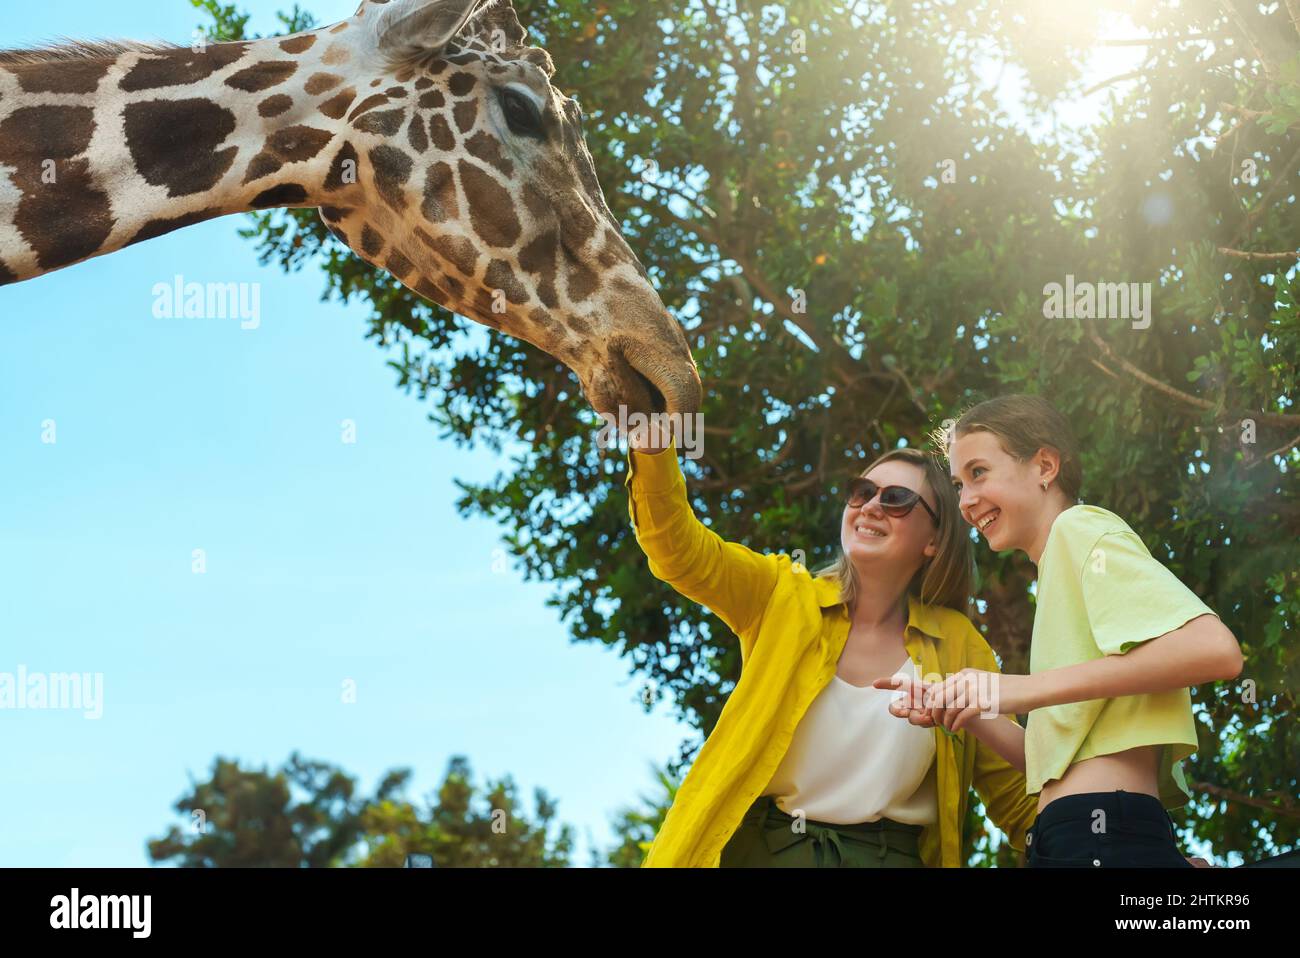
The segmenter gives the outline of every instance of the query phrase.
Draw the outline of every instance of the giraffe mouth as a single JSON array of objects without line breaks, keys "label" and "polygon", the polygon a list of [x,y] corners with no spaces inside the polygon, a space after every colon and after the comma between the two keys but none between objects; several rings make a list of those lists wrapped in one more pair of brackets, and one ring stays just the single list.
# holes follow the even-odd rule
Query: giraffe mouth
[{"label": "giraffe mouth", "polygon": [[613,352],[616,380],[619,384],[619,402],[627,408],[629,412],[640,412],[646,414],[666,412],[670,406],[664,393],[650,376],[637,367],[634,360],[626,348],[616,348]]},{"label": "giraffe mouth", "polygon": [[668,407],[665,397],[656,385],[647,377],[633,367],[632,372],[634,379],[638,381],[649,395],[649,412],[654,413],[666,412]]},{"label": "giraffe mouth", "polygon": [[699,410],[701,392],[698,375],[688,353],[684,362],[670,352],[666,355],[643,342],[615,341],[608,353],[605,401],[615,409],[611,410],[616,416],[620,405],[629,413],[638,412],[647,415],[662,413],[694,414]]}]

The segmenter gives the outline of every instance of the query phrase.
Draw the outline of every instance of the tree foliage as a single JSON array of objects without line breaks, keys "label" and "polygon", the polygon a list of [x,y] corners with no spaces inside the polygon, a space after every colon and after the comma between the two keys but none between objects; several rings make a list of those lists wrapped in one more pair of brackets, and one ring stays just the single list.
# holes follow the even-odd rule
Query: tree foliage
[{"label": "tree foliage", "polygon": [[150,860],[185,867],[402,867],[408,853],[430,853],[437,867],[564,867],[572,850],[572,827],[564,824],[551,836],[557,806],[541,788],[535,792],[536,822],[524,815],[511,777],[489,783],[481,793],[473,784],[468,759],[453,755],[438,791],[426,803],[416,804],[403,795],[412,774],[408,768],[388,771],[371,797],[360,794],[355,778],[327,763],[303,759],[296,753],[277,772],[243,768],[235,761],[217,757],[208,781],[191,783],[191,790],[173,805],[186,822],[147,844]]}]

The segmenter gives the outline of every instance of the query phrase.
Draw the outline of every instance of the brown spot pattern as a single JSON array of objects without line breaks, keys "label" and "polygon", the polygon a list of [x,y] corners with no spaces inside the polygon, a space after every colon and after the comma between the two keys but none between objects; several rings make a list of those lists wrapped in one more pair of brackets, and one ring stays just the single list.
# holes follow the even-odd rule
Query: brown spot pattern
[{"label": "brown spot pattern", "polygon": [[519,264],[526,272],[536,274],[546,281],[553,281],[556,275],[556,260],[558,249],[558,235],[554,229],[544,232],[525,245],[519,256]]},{"label": "brown spot pattern", "polygon": [[178,229],[193,225],[221,215],[222,210],[214,208],[190,212],[174,218],[166,219],[156,219],[146,223],[126,245],[131,245],[164,235]]},{"label": "brown spot pattern", "polygon": [[99,83],[112,64],[112,60],[63,61],[46,63],[9,65],[6,69],[15,74],[23,91],[30,93],[53,93],[86,94],[96,92]]},{"label": "brown spot pattern", "polygon": [[[39,267],[48,271],[85,258],[98,251],[112,230],[111,210],[107,194],[98,188],[90,175],[88,160],[75,158],[88,148],[94,129],[94,113],[89,107],[61,106],[18,108],[0,124],[0,165],[13,168],[12,181],[22,195],[14,219],[14,226],[35,251]],[[54,161],[54,183],[42,182],[46,159]]]},{"label": "brown spot pattern", "polygon": [[333,44],[328,48],[323,56],[321,62],[327,65],[337,65],[348,61],[351,55],[346,45],[340,42]]},{"label": "brown spot pattern", "polygon": [[382,145],[372,149],[368,155],[373,168],[376,187],[381,197],[390,206],[399,211],[405,209],[408,203],[403,187],[412,174],[413,162],[404,152],[387,145]]},{"label": "brown spot pattern", "polygon": [[283,94],[277,94],[270,97],[259,104],[258,111],[262,117],[270,118],[281,115],[290,109],[293,103],[292,98]]},{"label": "brown spot pattern", "polygon": [[255,197],[249,206],[254,209],[263,209],[275,207],[288,207],[305,205],[307,198],[306,190],[299,184],[284,184],[262,192]]},{"label": "brown spot pattern", "polygon": [[456,142],[455,136],[443,115],[435,115],[430,118],[429,129],[430,138],[437,149],[444,152],[449,152],[454,149]]},{"label": "brown spot pattern", "polygon": [[189,99],[174,101],[157,100],[128,104],[124,111],[124,122],[127,146],[138,172],[149,184],[166,187],[171,197],[185,196],[211,189],[231,166],[237,153],[236,146],[221,150],[216,149],[235,129],[235,118],[230,111],[206,99]]},{"label": "brown spot pattern", "polygon": [[303,53],[312,47],[318,38],[313,34],[305,34],[298,37],[293,37],[282,40],[279,45],[284,52],[295,55]]},{"label": "brown spot pattern", "polygon": [[477,235],[490,245],[498,247],[510,247],[519,240],[521,229],[510,194],[489,174],[478,167],[462,160],[458,165],[459,176],[466,195],[472,224]]},{"label": "brown spot pattern", "polygon": [[355,88],[349,87],[323,103],[319,107],[320,112],[331,119],[341,119],[356,97]]},{"label": "brown spot pattern", "polygon": [[385,268],[400,279],[404,278],[414,271],[414,267],[410,260],[405,257],[399,250],[394,250],[390,252]]},{"label": "brown spot pattern", "polygon": [[392,110],[372,112],[362,117],[353,124],[356,129],[367,132],[387,137],[395,136],[402,127],[405,117],[405,110],[400,108]]},{"label": "brown spot pattern", "polygon": [[193,85],[241,59],[247,51],[247,42],[211,44],[202,52],[196,52],[189,48],[181,48],[158,55],[149,55],[138,61],[122,79],[119,87],[126,92],[137,92],[173,86]]},{"label": "brown spot pattern", "polygon": [[363,100],[353,111],[349,117],[349,121],[355,122],[358,117],[370,110],[387,103],[389,99],[383,94],[375,94]]},{"label": "brown spot pattern", "polygon": [[73,263],[97,253],[112,231],[113,220],[109,196],[97,187],[90,173],[88,159],[58,163],[56,183],[42,185],[42,189],[23,197],[13,223],[36,252],[38,265],[44,270],[53,270]]},{"label": "brown spot pattern", "polygon": [[456,124],[461,133],[466,133],[474,126],[478,111],[478,103],[475,99],[458,102],[453,111]]},{"label": "brown spot pattern", "polygon": [[332,135],[327,131],[301,125],[297,125],[276,132],[267,141],[267,149],[287,162],[301,162],[312,158],[319,154],[332,139]]},{"label": "brown spot pattern", "polygon": [[598,276],[585,263],[574,262],[569,264],[567,292],[571,300],[578,302],[584,301],[596,290],[598,283]]},{"label": "brown spot pattern", "polygon": [[415,286],[416,292],[424,298],[437,303],[442,303],[446,301],[447,296],[444,291],[426,279],[422,278]]},{"label": "brown spot pattern", "polygon": [[315,96],[331,90],[343,81],[343,77],[338,75],[326,73],[315,73],[308,80],[304,88],[309,95]]},{"label": "brown spot pattern", "polygon": [[472,277],[476,274],[479,254],[473,242],[466,237],[441,234],[436,237],[431,237],[422,230],[417,229],[414,235],[432,249],[444,261],[453,265],[465,276]]},{"label": "brown spot pattern", "polygon": [[439,162],[430,166],[427,173],[422,212],[426,219],[432,222],[442,222],[457,217],[459,208],[454,174],[452,168],[446,163]]},{"label": "brown spot pattern", "polygon": [[413,149],[422,154],[427,151],[429,143],[423,119],[420,115],[416,114],[412,118],[408,131],[408,140]]},{"label": "brown spot pattern", "polygon": [[267,61],[255,64],[230,76],[224,83],[228,86],[246,92],[258,92],[278,85],[284,82],[296,72],[298,65],[296,61]]},{"label": "brown spot pattern", "polygon": [[[350,142],[345,142],[333,161],[331,168],[323,187],[328,191],[335,191],[349,185],[353,185],[359,180],[359,156]],[[345,182],[344,177],[346,171],[345,164],[351,161],[351,182]]]},{"label": "brown spot pattern", "polygon": [[529,298],[528,293],[516,277],[514,272],[505,261],[497,259],[491,262],[485,276],[485,282],[489,287],[502,290],[505,294],[508,301],[517,305],[526,304]]},{"label": "brown spot pattern", "polygon": [[505,157],[501,150],[499,141],[494,137],[481,131],[466,141],[466,148],[470,154],[497,168],[508,177],[513,176],[514,168],[512,162]]}]

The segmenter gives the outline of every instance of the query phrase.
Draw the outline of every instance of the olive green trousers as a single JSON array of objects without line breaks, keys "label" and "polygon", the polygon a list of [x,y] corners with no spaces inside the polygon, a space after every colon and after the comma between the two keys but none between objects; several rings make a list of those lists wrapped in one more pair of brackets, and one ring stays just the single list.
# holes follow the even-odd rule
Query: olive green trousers
[{"label": "olive green trousers", "polygon": [[855,824],[831,824],[808,819],[801,821],[782,811],[771,796],[764,795],[755,800],[721,853],[719,867],[923,867],[917,844],[923,826],[905,824],[882,818],[878,821]]}]

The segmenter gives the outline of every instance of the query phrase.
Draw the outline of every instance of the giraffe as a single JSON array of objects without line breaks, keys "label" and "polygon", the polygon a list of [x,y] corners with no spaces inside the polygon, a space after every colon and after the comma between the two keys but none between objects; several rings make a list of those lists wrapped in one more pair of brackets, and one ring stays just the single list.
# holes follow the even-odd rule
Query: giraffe
[{"label": "giraffe", "polygon": [[39,50],[0,52],[0,286],[33,278],[216,217],[271,208],[316,208],[332,236],[424,298],[538,347],[573,370],[589,403],[604,416],[624,411],[694,413],[700,408],[701,383],[683,330],[671,317],[607,207],[584,136],[580,108],[551,84],[555,68],[547,51],[531,46],[510,0],[364,0],[350,19],[286,37],[179,47],[125,43],[75,43]]}]

